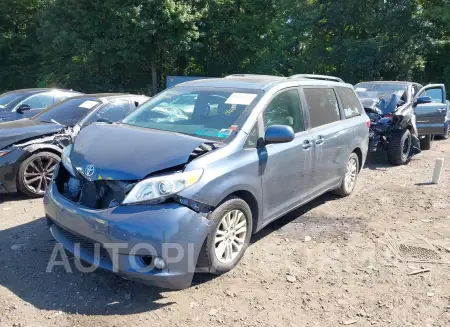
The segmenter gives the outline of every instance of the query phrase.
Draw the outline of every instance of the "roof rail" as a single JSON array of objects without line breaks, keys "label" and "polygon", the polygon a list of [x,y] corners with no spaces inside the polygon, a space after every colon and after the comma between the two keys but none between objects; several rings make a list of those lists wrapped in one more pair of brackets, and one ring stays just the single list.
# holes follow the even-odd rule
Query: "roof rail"
[{"label": "roof rail", "polygon": [[272,79],[277,78],[282,79],[283,77],[271,75],[250,74],[249,74],[234,74],[230,75],[224,77],[226,78],[240,77],[243,78],[268,78]]},{"label": "roof rail", "polygon": [[340,82],[342,83],[344,82],[341,78],[327,75],[306,74],[305,74],[297,74],[290,76],[289,79],[296,79],[300,78],[309,79],[321,80],[328,81]]}]

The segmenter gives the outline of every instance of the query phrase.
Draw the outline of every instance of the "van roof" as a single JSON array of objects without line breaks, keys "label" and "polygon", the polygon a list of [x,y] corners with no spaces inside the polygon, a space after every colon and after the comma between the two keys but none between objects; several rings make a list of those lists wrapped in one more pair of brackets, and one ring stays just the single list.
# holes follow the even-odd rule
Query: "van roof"
[{"label": "van roof", "polygon": [[315,76],[313,75],[295,75],[291,77],[284,77],[268,75],[244,74],[233,74],[235,75],[230,75],[223,78],[212,78],[190,81],[179,84],[174,87],[182,86],[205,87],[236,88],[242,89],[263,90],[269,89],[273,86],[282,83],[290,83],[294,81],[301,85],[327,85],[353,87],[352,85],[337,81],[339,79],[331,76],[327,79],[323,79],[328,76],[318,75],[321,79],[309,78],[305,76]]}]

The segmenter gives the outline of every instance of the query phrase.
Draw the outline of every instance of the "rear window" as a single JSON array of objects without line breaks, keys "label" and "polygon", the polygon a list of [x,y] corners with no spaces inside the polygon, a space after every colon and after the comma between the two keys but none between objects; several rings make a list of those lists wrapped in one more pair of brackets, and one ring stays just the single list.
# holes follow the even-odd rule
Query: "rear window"
[{"label": "rear window", "polygon": [[0,95],[0,110],[6,107],[7,106],[11,103],[19,99],[24,97],[24,94],[22,93],[5,93],[7,94]]},{"label": "rear window", "polygon": [[335,92],[332,88],[304,88],[304,92],[309,112],[311,123],[311,127],[313,128],[332,123],[340,120],[340,113]]},{"label": "rear window", "polygon": [[353,90],[343,87],[337,87],[335,88],[341,101],[343,108],[344,114],[347,119],[353,117],[360,116],[362,113],[363,108],[359,100],[356,96]]},{"label": "rear window", "polygon": [[55,121],[63,125],[69,126],[73,126],[76,124],[90,112],[99,105],[102,103],[99,100],[94,98],[91,99],[87,98],[71,98],[55,105],[41,112],[32,118],[38,121],[50,122]]}]

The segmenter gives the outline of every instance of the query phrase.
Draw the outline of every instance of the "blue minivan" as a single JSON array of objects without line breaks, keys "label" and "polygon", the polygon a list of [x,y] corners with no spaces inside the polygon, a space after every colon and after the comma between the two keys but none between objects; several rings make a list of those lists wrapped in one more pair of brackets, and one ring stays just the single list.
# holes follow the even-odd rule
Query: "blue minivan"
[{"label": "blue minivan", "polygon": [[[117,124],[100,123],[92,124],[81,131],[73,145],[65,148],[62,160],[44,200],[46,214],[52,234],[63,247],[84,261],[117,273],[125,278],[173,289],[189,287],[195,272],[225,273],[235,267],[243,256],[252,235],[274,220],[328,191],[344,196],[351,194],[367,155],[370,122],[351,85],[330,79],[321,80],[303,76],[283,77],[256,75],[232,75],[224,78],[191,81],[166,90],[145,103]],[[180,105],[181,98],[189,100]]]}]

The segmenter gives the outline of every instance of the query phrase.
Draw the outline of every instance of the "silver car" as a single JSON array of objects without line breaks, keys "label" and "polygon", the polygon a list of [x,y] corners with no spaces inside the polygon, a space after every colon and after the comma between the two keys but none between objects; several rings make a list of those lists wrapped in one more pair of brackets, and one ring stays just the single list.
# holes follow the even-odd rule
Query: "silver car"
[{"label": "silver car", "polygon": [[[351,194],[368,151],[369,120],[351,85],[331,80],[318,80],[302,76],[289,78],[253,75],[233,75],[225,78],[193,81],[178,85],[161,93],[142,105],[118,124],[93,124],[80,131],[73,145],[64,150],[62,162],[44,199],[46,213],[52,234],[59,243],[85,261],[117,273],[126,278],[169,288],[183,288],[190,285],[194,271],[205,271],[218,274],[227,272],[236,266],[243,256],[252,235],[274,220],[328,191],[344,196]],[[177,99],[189,96],[196,101],[188,117],[179,114]],[[96,258],[94,250],[99,243],[102,253]]]}]

